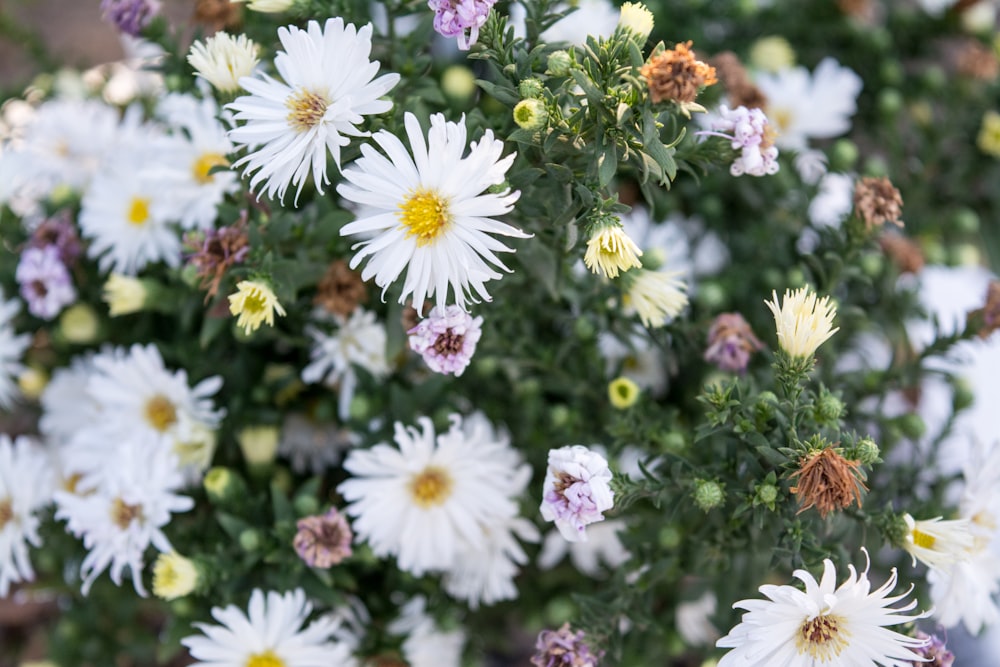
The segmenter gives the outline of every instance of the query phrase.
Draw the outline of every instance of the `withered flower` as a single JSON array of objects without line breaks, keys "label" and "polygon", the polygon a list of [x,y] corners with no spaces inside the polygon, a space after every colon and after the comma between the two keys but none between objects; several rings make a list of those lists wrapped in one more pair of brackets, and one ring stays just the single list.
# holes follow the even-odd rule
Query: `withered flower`
[{"label": "withered flower", "polygon": [[207,27],[209,31],[213,32],[237,25],[241,19],[242,5],[228,0],[197,0],[191,19],[196,23]]},{"label": "withered flower", "polygon": [[245,260],[250,251],[245,218],[235,224],[206,232],[189,232],[184,239],[184,244],[191,252],[187,262],[197,269],[197,275],[201,282],[200,287],[206,290],[206,302],[216,295],[222,279],[230,267]]},{"label": "withered flower", "polygon": [[351,545],[353,534],[345,517],[334,508],[330,508],[324,515],[310,516],[297,520],[297,533],[293,541],[293,545],[300,558],[311,567],[326,569],[340,563],[343,559],[352,555]]},{"label": "withered flower", "polygon": [[858,180],[855,185],[854,196],[854,211],[865,223],[869,230],[888,222],[895,224],[901,227],[904,225],[900,219],[903,202],[900,193],[886,177],[865,177]]},{"label": "withered flower", "polygon": [[701,87],[717,83],[716,71],[714,67],[696,59],[694,52],[690,49],[692,41],[683,43],[677,43],[674,49],[668,49],[653,57],[641,67],[640,73],[647,81],[651,98],[654,103],[666,101],[675,101],[679,103],[693,103]]},{"label": "withered flower", "polygon": [[978,318],[980,322],[980,327],[977,335],[983,339],[989,337],[992,333],[1000,328],[1000,281],[994,280],[988,286],[986,298],[983,308],[968,313],[970,318]]},{"label": "withered flower", "polygon": [[367,301],[368,294],[360,273],[350,269],[347,261],[340,258],[329,265],[328,269],[317,285],[317,293],[314,299],[314,304],[322,307],[332,313],[347,317],[355,310],[358,305]]},{"label": "withered flower", "polygon": [[960,74],[975,79],[988,82],[993,81],[1000,75],[1000,63],[993,49],[972,38],[960,42],[954,57],[955,69]]},{"label": "withered flower", "polygon": [[799,469],[792,474],[790,478],[798,478],[798,485],[791,488],[792,493],[797,494],[800,505],[799,513],[815,506],[821,517],[825,518],[832,511],[843,509],[854,503],[862,507],[861,492],[867,490],[862,478],[863,474],[860,468],[860,462],[844,458],[834,446],[827,446],[821,449],[810,452],[799,461]]},{"label": "withered flower", "polygon": [[909,238],[898,234],[886,234],[879,238],[879,243],[885,255],[887,255],[898,268],[901,273],[919,273],[924,266],[925,260],[922,250],[916,242]]},{"label": "withered flower", "polygon": [[747,71],[735,53],[728,51],[715,55],[710,62],[714,67],[730,101],[730,106],[734,108],[740,106],[764,109],[767,103],[767,99],[765,95],[752,81]]},{"label": "withered flower", "polygon": [[752,353],[763,349],[764,345],[755,335],[742,315],[735,313],[723,313],[716,317],[709,330],[708,337],[708,346],[704,353],[704,360],[714,364],[722,370],[741,373],[745,371]]}]

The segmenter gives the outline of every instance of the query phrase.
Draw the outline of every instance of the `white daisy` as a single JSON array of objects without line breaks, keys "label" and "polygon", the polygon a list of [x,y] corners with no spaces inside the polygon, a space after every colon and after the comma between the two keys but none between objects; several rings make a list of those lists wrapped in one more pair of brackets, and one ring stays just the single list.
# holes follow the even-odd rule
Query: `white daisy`
[{"label": "white daisy", "polygon": [[358,378],[354,367],[358,366],[379,380],[389,371],[385,349],[387,337],[384,325],[378,322],[374,313],[358,307],[349,318],[319,310],[314,313],[314,318],[319,322],[333,322],[339,327],[333,335],[313,325],[307,325],[305,332],[314,342],[310,353],[311,361],[302,371],[302,380],[307,383],[321,383],[338,388],[338,414],[341,420],[348,418],[350,404],[357,386]]},{"label": "white daisy", "polygon": [[68,444],[79,431],[100,421],[101,404],[86,392],[87,384],[93,371],[93,354],[74,357],[69,367],[55,369],[41,396],[42,414],[39,421],[39,428],[47,443],[54,448],[61,448]]},{"label": "white daisy", "polygon": [[537,562],[540,569],[552,569],[568,555],[573,566],[582,573],[594,578],[602,577],[606,572],[619,568],[630,559],[631,555],[621,541],[619,533],[626,529],[626,523],[618,518],[589,525],[587,531],[587,541],[570,542],[566,540],[558,530],[550,531],[545,537]]},{"label": "white daisy", "polygon": [[218,624],[197,623],[193,624],[204,634],[186,637],[180,641],[197,661],[194,666],[218,667],[352,667],[356,664],[347,645],[330,640],[339,625],[332,617],[322,617],[306,625],[312,607],[301,588],[283,594],[273,591],[266,593],[256,588],[251,595],[247,612],[233,605],[213,608],[211,612]]},{"label": "white daisy", "polygon": [[805,585],[804,592],[793,586],[763,585],[759,590],[768,600],[743,600],[732,605],[747,611],[738,625],[716,643],[717,647],[733,649],[720,658],[719,667],[770,667],[774,665],[789,667],[816,667],[820,665],[851,665],[855,667],[909,667],[921,658],[912,649],[923,645],[925,641],[904,635],[886,628],[924,618],[928,614],[902,615],[916,606],[915,600],[898,609],[890,606],[909,594],[891,595],[897,581],[896,569],[881,587],[872,592],[867,569],[860,574],[849,564],[850,575],[842,585],[836,587],[836,568],[828,558],[819,583],[808,571],[796,570],[793,575]]},{"label": "white daisy", "polygon": [[0,598],[7,597],[12,583],[34,579],[34,574],[28,552],[28,546],[41,547],[41,540],[38,530],[41,521],[36,514],[39,509],[50,502],[53,489],[53,476],[44,453],[33,441],[23,435],[12,442],[8,434],[0,433]]},{"label": "white daisy", "polygon": [[668,382],[668,374],[663,356],[658,347],[652,343],[644,329],[637,326],[629,336],[626,343],[610,332],[602,332],[598,338],[598,346],[601,356],[605,359],[606,373],[609,379],[621,376],[631,379],[641,388],[649,390],[652,395],[659,396],[666,390]]},{"label": "white daisy", "polygon": [[321,422],[304,413],[291,413],[286,416],[282,427],[278,451],[278,455],[290,459],[293,470],[300,474],[310,473],[318,475],[339,463],[344,451],[360,444],[361,439],[359,435],[348,429],[333,422]]},{"label": "white daisy", "polygon": [[0,408],[9,408],[12,404],[13,400],[19,393],[16,382],[16,377],[25,369],[21,362],[24,352],[30,344],[31,338],[29,334],[16,334],[12,323],[13,319],[20,309],[20,303],[16,300],[4,301],[2,289],[0,291]]},{"label": "white daisy", "polygon": [[517,503],[509,496],[511,483],[517,479],[517,469],[510,464],[516,461],[505,438],[490,439],[485,429],[471,435],[464,432],[460,415],[451,415],[451,429],[436,435],[430,418],[419,418],[420,429],[395,423],[395,447],[382,442],[367,450],[353,450],[342,465],[353,476],[339,485],[338,490],[349,503],[346,512],[354,518],[353,527],[357,536],[367,542],[378,557],[396,556],[399,568],[418,576],[430,571],[450,570],[463,550],[484,544],[486,529],[517,514]]},{"label": "white daisy", "polygon": [[675,619],[677,630],[687,646],[703,646],[710,645],[718,639],[720,634],[710,619],[715,615],[717,607],[717,599],[713,591],[707,591],[696,600],[679,603],[675,615]]},{"label": "white daisy", "polygon": [[412,152],[412,159],[399,138],[384,130],[372,137],[385,153],[385,157],[368,145],[362,145],[362,157],[342,173],[348,182],[338,185],[339,194],[350,201],[371,207],[372,214],[343,226],[341,235],[364,235],[376,230],[378,234],[353,246],[359,249],[351,261],[352,269],[368,258],[361,277],[374,280],[384,291],[406,270],[399,302],[404,303],[411,294],[414,305],[421,309],[424,299],[436,295],[436,305],[444,307],[449,300],[466,309],[467,301],[492,300],[485,287],[487,281],[502,277],[492,266],[510,272],[495,253],[514,251],[491,235],[525,238],[529,236],[516,228],[491,218],[511,211],[520,193],[506,189],[499,193],[483,193],[490,187],[501,185],[516,155],[500,158],[505,144],[488,129],[480,140],[469,144],[469,154],[465,156],[467,132],[463,116],[460,123],[447,122],[441,114],[433,114],[427,140],[414,114],[406,113],[404,121]]},{"label": "white daisy", "polygon": [[767,98],[767,117],[777,133],[775,144],[780,148],[800,151],[808,149],[808,140],[832,138],[847,132],[851,126],[850,118],[856,111],[856,101],[862,87],[862,79],[850,69],[842,66],[833,58],[825,58],[817,66],[812,75],[802,66],[785,69],[775,73],[758,73],[755,82]]},{"label": "white daisy", "polygon": [[238,83],[251,94],[242,96],[226,107],[236,112],[235,119],[247,123],[230,131],[231,141],[252,151],[233,166],[245,166],[244,175],[255,172],[250,182],[253,189],[262,183],[269,197],[283,199],[289,184],[297,185],[296,200],[310,173],[319,192],[330,182],[326,173],[327,149],[331,152],[339,170],[341,148],[348,145],[350,136],[366,136],[357,127],[366,115],[381,114],[391,109],[393,102],[379,99],[395,86],[400,75],[393,73],[374,78],[379,68],[379,61],[370,61],[372,28],[370,24],[359,29],[340,18],[330,18],[322,28],[316,21],[309,21],[306,31],[293,26],[278,28],[278,36],[284,49],[275,56],[274,65],[283,82],[262,73],[258,77],[242,77]]},{"label": "white daisy", "polygon": [[952,564],[970,558],[975,544],[975,536],[973,532],[973,525],[969,519],[942,520],[942,516],[927,520],[915,520],[909,513],[902,515],[908,529],[903,547],[911,556],[914,566],[918,559],[930,567],[935,568],[947,567]]},{"label": "white daisy", "polygon": [[57,506],[56,519],[67,520],[67,531],[82,539],[89,552],[81,565],[82,593],[86,595],[97,577],[109,567],[112,581],[120,586],[125,567],[129,568],[135,590],[141,595],[147,595],[142,582],[143,554],[150,545],[165,554],[174,550],[162,530],[169,522],[173,513],[187,511],[195,505],[193,499],[174,493],[183,481],[173,454],[165,448],[152,448],[145,451],[123,447],[97,484],[83,479],[77,489],[81,494],[58,490],[55,494]]},{"label": "white daisy", "polygon": [[391,634],[405,636],[402,646],[403,657],[409,667],[459,667],[462,663],[462,653],[466,639],[465,632],[461,628],[445,631],[438,627],[434,620],[425,611],[426,601],[424,597],[417,595],[403,606],[400,617],[389,624],[388,629]]}]

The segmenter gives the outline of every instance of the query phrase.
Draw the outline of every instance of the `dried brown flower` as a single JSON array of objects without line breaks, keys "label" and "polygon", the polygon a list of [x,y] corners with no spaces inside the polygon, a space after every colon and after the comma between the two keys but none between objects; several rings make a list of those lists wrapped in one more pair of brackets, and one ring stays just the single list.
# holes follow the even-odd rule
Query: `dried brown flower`
[{"label": "dried brown flower", "polygon": [[972,38],[961,42],[958,46],[954,57],[955,69],[959,74],[983,81],[994,81],[1000,74],[1000,63],[993,49]]},{"label": "dried brown flower", "polygon": [[850,17],[862,23],[871,23],[875,21],[877,14],[875,3],[870,0],[837,0],[837,5],[841,12]]},{"label": "dried brown flower", "polygon": [[665,101],[675,101],[679,103],[692,103],[702,87],[717,83],[715,68],[696,59],[694,52],[690,50],[692,41],[676,44],[675,48],[666,50],[650,59],[641,69],[640,73],[647,81],[651,98],[654,103]]},{"label": "dried brown flower", "polygon": [[201,282],[200,287],[206,290],[206,302],[217,294],[222,279],[230,267],[243,261],[249,253],[249,244],[246,226],[246,216],[244,212],[244,217],[235,224],[217,229],[212,229],[205,233],[199,232],[189,232],[184,239],[184,243],[191,253],[187,262],[197,269],[197,275]]},{"label": "dried brown flower", "polygon": [[745,68],[735,53],[727,51],[718,54],[711,59],[711,64],[715,67],[718,78],[724,87],[732,107],[744,106],[748,108],[765,108],[767,99],[763,92],[752,82]]},{"label": "dried brown flower", "polygon": [[367,290],[359,273],[350,269],[346,260],[338,259],[330,265],[318,284],[314,304],[322,307],[332,313],[347,317],[355,310],[358,305],[367,301],[368,295]]},{"label": "dried brown flower", "polygon": [[925,261],[923,253],[918,244],[910,238],[897,234],[885,234],[878,240],[884,253],[889,257],[902,273],[917,273],[923,268]]},{"label": "dried brown flower", "polygon": [[324,515],[310,516],[297,520],[297,532],[293,540],[293,545],[300,558],[311,567],[326,569],[340,563],[343,559],[352,555],[351,542],[354,537],[350,527],[344,516],[338,512],[336,508],[331,508]]},{"label": "dried brown flower", "polygon": [[855,185],[854,196],[854,211],[865,223],[868,229],[883,225],[886,221],[902,227],[904,223],[900,219],[903,203],[900,193],[886,177],[865,177],[858,180]]},{"label": "dried brown flower", "polygon": [[204,26],[213,32],[237,25],[241,19],[241,5],[227,0],[197,0],[192,17],[194,22]]},{"label": "dried brown flower", "polygon": [[800,505],[799,513],[815,506],[821,517],[825,518],[830,512],[848,507],[855,502],[860,509],[862,504],[861,492],[868,489],[861,479],[860,462],[846,459],[832,445],[805,455],[799,462],[799,469],[792,474],[792,478],[798,478],[798,485],[791,488],[791,492],[798,496]]},{"label": "dried brown flower", "polygon": [[980,321],[980,327],[977,334],[980,338],[985,339],[1000,328],[1000,281],[994,280],[988,286],[984,307],[969,313],[969,318],[978,318]]}]

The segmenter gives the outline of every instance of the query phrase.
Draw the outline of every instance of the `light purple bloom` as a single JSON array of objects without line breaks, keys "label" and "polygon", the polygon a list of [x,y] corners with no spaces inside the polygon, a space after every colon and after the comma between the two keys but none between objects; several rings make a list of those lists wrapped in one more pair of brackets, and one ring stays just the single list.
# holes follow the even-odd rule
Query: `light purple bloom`
[{"label": "light purple bloom", "polygon": [[572,445],[549,451],[547,469],[543,489],[543,500],[539,510],[545,520],[554,522],[564,538],[572,542],[587,541],[585,529],[587,525],[604,519],[602,512],[613,507],[613,492],[610,487],[612,474],[604,457],[581,445]]},{"label": "light purple bloom", "polygon": [[[467,50],[477,41],[479,28],[485,23],[490,11],[496,0],[428,0],[428,7],[436,12],[433,24],[435,30],[440,34],[447,37],[457,37],[458,47],[463,50]],[[468,29],[470,34],[465,34]]]},{"label": "light purple bloom", "polygon": [[76,292],[67,269],[61,260],[59,250],[54,246],[47,246],[43,248],[28,248],[24,250],[16,271],[15,277],[20,286],[20,293],[28,304],[29,312],[39,318],[49,320],[56,316],[63,308],[76,300]]},{"label": "light purple bloom", "polygon": [[137,37],[142,29],[150,22],[155,15],[159,13],[160,5],[159,0],[102,0],[100,6],[103,18],[117,27],[122,32]]},{"label": "light purple bloom", "polygon": [[33,231],[31,239],[29,243],[31,247],[42,248],[53,245],[58,251],[60,260],[67,266],[72,266],[82,252],[82,245],[68,209],[64,210],[45,220]]},{"label": "light purple bloom", "polygon": [[531,664],[537,667],[597,667],[600,659],[605,655],[603,651],[592,652],[585,640],[585,633],[581,631],[571,632],[569,624],[565,623],[558,631],[544,630],[539,634],[536,644],[536,652],[531,659]]},{"label": "light purple bloom", "polygon": [[469,364],[481,336],[482,316],[474,318],[457,305],[436,306],[430,311],[428,317],[408,331],[410,348],[422,356],[429,367],[435,372],[460,376]]},{"label": "light purple bloom", "polygon": [[311,567],[326,569],[340,563],[343,559],[352,555],[351,543],[353,538],[353,533],[345,517],[335,508],[330,508],[324,515],[310,516],[297,520],[297,533],[292,543],[300,558]]},{"label": "light purple bloom", "polygon": [[933,667],[952,667],[955,659],[954,654],[947,649],[944,641],[935,635],[929,635],[919,631],[915,634],[917,638],[927,640],[927,644],[923,647],[914,649],[915,652],[928,661],[923,661],[919,662],[915,661],[912,664],[916,666]]},{"label": "light purple bloom", "polygon": [[740,106],[731,110],[725,105],[721,105],[718,110],[719,118],[713,122],[711,131],[703,131],[695,134],[722,137],[730,140],[732,148],[741,150],[741,155],[735,159],[730,169],[732,176],[739,176],[745,173],[756,176],[761,176],[777,173],[779,166],[777,161],[778,150],[768,132],[768,120],[764,112],[757,108],[750,109]]},{"label": "light purple bloom", "polygon": [[738,313],[721,313],[714,321],[710,328],[708,336],[708,346],[704,354],[705,361],[713,363],[722,370],[741,373],[745,371],[752,353],[763,349],[763,344],[753,333],[745,319]]}]

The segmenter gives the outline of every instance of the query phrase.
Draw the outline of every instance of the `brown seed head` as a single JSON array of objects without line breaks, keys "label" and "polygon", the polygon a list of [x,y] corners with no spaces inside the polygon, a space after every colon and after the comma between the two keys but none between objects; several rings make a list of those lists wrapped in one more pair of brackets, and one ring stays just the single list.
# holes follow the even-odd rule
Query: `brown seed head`
[{"label": "brown seed head", "polygon": [[924,255],[918,244],[909,238],[898,234],[885,234],[879,238],[879,243],[884,253],[889,257],[902,273],[918,273],[923,267],[925,263]]},{"label": "brown seed head", "polygon": [[832,511],[843,509],[854,503],[862,507],[861,492],[867,489],[861,478],[860,462],[845,459],[832,445],[823,449],[809,453],[800,460],[799,469],[792,474],[792,478],[798,478],[798,484],[790,490],[799,497],[800,513],[814,506],[823,519]]},{"label": "brown seed head", "polygon": [[903,203],[900,193],[886,177],[864,177],[856,182],[854,194],[854,206],[855,212],[865,223],[868,229],[890,222],[902,227],[903,223],[899,220]]},{"label": "brown seed head", "polygon": [[246,211],[236,224],[217,229],[213,229],[203,234],[191,232],[185,236],[184,243],[192,253],[187,262],[196,268],[201,288],[206,290],[206,302],[216,294],[223,278],[231,266],[244,261],[250,250],[246,224]]},{"label": "brown seed head", "polygon": [[331,263],[318,284],[314,304],[323,307],[328,311],[346,317],[350,316],[359,304],[366,302],[368,297],[367,291],[359,273],[350,269],[346,260],[339,259]]},{"label": "brown seed head", "polygon": [[192,17],[194,22],[204,26],[212,32],[237,25],[241,19],[241,4],[232,2],[228,0],[197,0]]},{"label": "brown seed head", "polygon": [[718,54],[710,60],[717,73],[718,78],[724,87],[732,107],[744,106],[748,108],[765,108],[767,99],[763,92],[752,82],[745,68],[735,53],[727,51]]},{"label": "brown seed head", "polygon": [[715,68],[696,59],[694,53],[690,48],[692,41],[676,44],[675,48],[666,50],[651,59],[641,67],[640,73],[647,81],[651,98],[654,103],[665,101],[675,101],[680,103],[693,102],[702,87],[717,83]]}]

